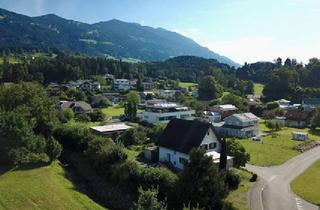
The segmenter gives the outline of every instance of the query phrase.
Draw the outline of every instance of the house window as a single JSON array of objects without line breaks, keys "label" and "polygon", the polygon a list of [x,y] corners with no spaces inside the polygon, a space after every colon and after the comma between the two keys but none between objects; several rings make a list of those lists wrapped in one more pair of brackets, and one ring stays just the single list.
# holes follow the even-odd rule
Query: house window
[{"label": "house window", "polygon": [[208,145],[206,144],[202,144],[204,145],[200,145],[200,149],[207,150],[208,150]]},{"label": "house window", "polygon": [[217,145],[217,143],[215,141],[214,143],[210,143],[209,145],[209,149],[215,149]]},{"label": "house window", "polygon": [[179,163],[183,164],[187,162],[187,159],[185,158],[180,157],[179,159]]}]

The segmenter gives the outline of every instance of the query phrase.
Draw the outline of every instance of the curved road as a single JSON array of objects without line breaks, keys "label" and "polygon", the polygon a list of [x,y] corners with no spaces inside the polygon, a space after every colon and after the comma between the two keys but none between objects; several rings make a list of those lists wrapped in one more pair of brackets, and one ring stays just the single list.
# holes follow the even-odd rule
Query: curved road
[{"label": "curved road", "polygon": [[298,176],[316,161],[320,158],[320,145],[291,159],[282,165],[270,167],[261,167],[250,165],[246,165],[247,169],[257,174],[260,178],[253,188],[249,191],[249,204],[251,210],[320,210],[320,208],[312,204],[307,202],[300,198],[291,191],[290,187],[290,183]]}]

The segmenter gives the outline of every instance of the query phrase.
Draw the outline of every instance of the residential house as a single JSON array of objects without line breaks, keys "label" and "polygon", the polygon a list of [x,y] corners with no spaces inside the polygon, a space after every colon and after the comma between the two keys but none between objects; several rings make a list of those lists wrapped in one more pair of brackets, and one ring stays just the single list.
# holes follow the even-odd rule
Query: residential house
[{"label": "residential house", "polygon": [[93,110],[90,104],[87,103],[83,101],[60,101],[60,107],[62,111],[66,111],[69,108],[71,108],[76,115],[79,114],[87,113],[91,113]]},{"label": "residential house", "polygon": [[143,89],[146,90],[151,90],[155,88],[156,88],[156,84],[153,82],[142,82]]},{"label": "residential house", "polygon": [[105,92],[101,94],[106,97],[108,99],[113,103],[115,104],[119,103],[121,98],[120,97],[120,93],[118,92]]},{"label": "residential house", "polygon": [[175,95],[177,91],[178,90],[167,90],[161,89],[159,93],[159,96],[162,98],[173,98]]},{"label": "residential house", "polygon": [[155,98],[155,93],[152,91],[144,91],[140,93],[140,97],[142,101],[149,100],[151,100]]},{"label": "residential house", "polygon": [[211,123],[216,122],[220,122],[221,120],[221,114],[217,112],[204,111],[203,113],[203,117],[206,121]]},{"label": "residential house", "polygon": [[309,111],[316,110],[314,109],[318,106],[320,106],[320,98],[306,98],[308,99],[304,99],[302,102],[302,105],[304,109],[304,110]]},{"label": "residential house", "polygon": [[280,108],[283,109],[287,110],[291,107],[290,106],[291,101],[285,99],[281,99],[276,102],[278,103]]},{"label": "residential house", "polygon": [[111,74],[105,74],[105,76],[104,77],[107,82],[110,83],[115,79],[115,76]]},{"label": "residential house", "polygon": [[127,79],[117,79],[113,80],[113,88],[116,89],[123,91],[127,91],[131,89],[132,87],[129,80]]},{"label": "residential house", "polygon": [[192,91],[191,96],[198,98],[199,96],[199,89],[197,88],[193,88]]},{"label": "residential house", "polygon": [[259,118],[253,114],[251,113],[242,113],[238,114],[234,114],[224,119],[224,123],[222,123],[218,126],[215,126],[216,129],[218,133],[222,136],[234,137],[241,138],[247,138],[254,137],[259,135]]},{"label": "residential house", "polygon": [[261,103],[260,96],[251,94],[250,94],[246,96],[247,98],[248,103],[251,104],[260,104]]},{"label": "residential house", "polygon": [[293,127],[302,128],[308,126],[312,117],[314,113],[314,111],[308,111],[297,109],[293,109],[295,110],[290,110],[285,114],[286,120],[286,125],[289,127]]},{"label": "residential house", "polygon": [[[196,148],[200,148],[206,151],[206,155],[213,157],[213,162],[218,163],[220,158],[221,144],[213,127],[210,123],[194,120],[172,119],[168,124],[163,133],[160,137],[158,141],[159,153],[159,161],[165,163],[169,163],[173,166],[178,169],[183,169],[183,164],[187,161],[189,161],[189,154],[192,149]],[[229,166],[233,165],[232,164],[232,158],[228,156],[227,160]]]},{"label": "residential house", "polygon": [[158,103],[150,105],[148,103],[145,107],[145,111],[137,114],[141,121],[145,121],[149,123],[155,124],[156,123],[167,123],[172,119],[176,118],[192,120],[194,119],[195,111],[196,110],[189,109],[191,108],[179,104],[166,102],[164,103]]},{"label": "residential house", "polygon": [[222,105],[215,105],[211,107],[207,108],[212,112],[216,112],[220,113],[221,117],[221,119],[223,119],[237,112],[238,110],[239,109],[235,106],[231,104],[224,104]]}]

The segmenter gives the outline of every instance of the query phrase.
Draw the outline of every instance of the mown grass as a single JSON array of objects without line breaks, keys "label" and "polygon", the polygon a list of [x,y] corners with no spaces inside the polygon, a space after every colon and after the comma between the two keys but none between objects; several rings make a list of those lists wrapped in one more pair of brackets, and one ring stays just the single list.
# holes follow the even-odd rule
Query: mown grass
[{"label": "mown grass", "polygon": [[264,85],[259,83],[255,83],[254,86],[254,94],[260,96],[262,96],[263,95],[262,90],[263,92]]},{"label": "mown grass", "polygon": [[[13,64],[16,63],[20,63],[18,62],[20,61],[15,58],[10,56],[9,58],[8,56],[8,59],[9,63]],[[0,57],[0,64],[3,64],[3,57]]]},{"label": "mown grass", "polygon": [[320,206],[320,160],[319,160],[310,167],[303,173],[299,176],[291,183],[291,187],[294,192],[301,197],[306,200],[310,202],[319,206]]},{"label": "mown grass", "polygon": [[179,87],[186,88],[192,87],[196,87],[199,85],[196,83],[183,82],[179,82]]},{"label": "mown grass", "polygon": [[[303,129],[289,128],[286,127],[281,130],[273,134],[269,133],[265,136],[263,136],[261,142],[257,142],[250,139],[238,140],[244,146],[246,150],[250,155],[250,164],[262,166],[266,166],[279,165],[285,162],[300,153],[294,148],[302,142],[298,141],[292,140],[292,132],[296,131],[309,133],[309,140],[315,140],[320,141],[320,136],[316,135],[311,131],[307,128]],[[260,130],[267,132],[271,132],[265,126],[263,122],[260,125]]]},{"label": "mown grass", "polygon": [[244,169],[234,169],[236,173],[238,173],[239,174],[241,178],[241,182],[238,189],[234,191],[231,192],[226,199],[226,201],[231,202],[236,209],[241,210],[248,210],[248,199],[247,195],[250,188],[254,183],[249,181],[252,176],[252,174],[246,170]]},{"label": "mown grass", "polygon": [[114,105],[116,106],[112,106],[107,108],[102,109],[102,112],[106,114],[106,115],[110,117],[119,116],[124,114],[124,107],[118,105]]},{"label": "mown grass", "polygon": [[72,182],[66,178],[66,173],[62,167],[56,162],[51,165],[34,169],[22,170],[16,170],[4,172],[3,165],[0,169],[1,174],[0,177],[0,209],[12,210],[27,209],[46,209],[50,210],[63,209],[69,210],[70,209],[105,209],[93,201],[84,194],[76,190]]}]

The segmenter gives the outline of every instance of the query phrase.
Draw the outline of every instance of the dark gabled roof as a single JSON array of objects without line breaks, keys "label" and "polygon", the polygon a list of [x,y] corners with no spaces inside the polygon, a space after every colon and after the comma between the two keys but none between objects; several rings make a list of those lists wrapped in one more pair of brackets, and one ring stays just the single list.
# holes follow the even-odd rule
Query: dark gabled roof
[{"label": "dark gabled roof", "polygon": [[212,128],[215,134],[216,133],[213,127],[210,123],[194,120],[172,119],[168,124],[163,133],[160,137],[158,142],[158,146],[164,147],[172,150],[188,154],[194,147],[199,147],[209,128]]},{"label": "dark gabled roof", "polygon": [[309,121],[312,117],[314,113],[312,112],[303,111],[298,109],[294,110],[289,110],[285,115],[285,116],[288,120],[299,121]]}]

